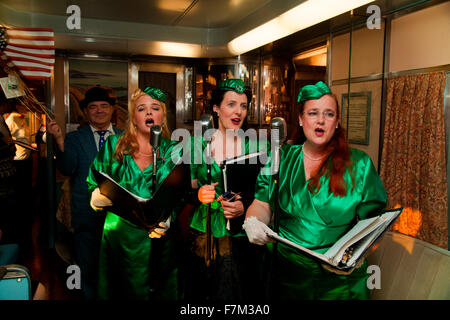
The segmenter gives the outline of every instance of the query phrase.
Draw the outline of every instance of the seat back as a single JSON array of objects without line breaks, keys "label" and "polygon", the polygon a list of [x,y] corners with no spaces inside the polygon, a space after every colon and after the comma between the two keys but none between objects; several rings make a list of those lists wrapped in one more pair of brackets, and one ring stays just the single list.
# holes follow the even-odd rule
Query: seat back
[{"label": "seat back", "polygon": [[31,279],[30,274],[27,268],[22,265],[11,265],[0,266],[0,275],[2,275],[0,282],[0,300],[31,300],[32,298]]},{"label": "seat back", "polygon": [[446,250],[420,240],[395,232],[387,232],[380,241],[379,246],[368,258],[369,265],[376,265],[380,267],[381,275],[381,289],[373,289],[371,293],[371,298],[378,300],[389,300],[393,299],[398,300],[450,300],[450,252]]}]

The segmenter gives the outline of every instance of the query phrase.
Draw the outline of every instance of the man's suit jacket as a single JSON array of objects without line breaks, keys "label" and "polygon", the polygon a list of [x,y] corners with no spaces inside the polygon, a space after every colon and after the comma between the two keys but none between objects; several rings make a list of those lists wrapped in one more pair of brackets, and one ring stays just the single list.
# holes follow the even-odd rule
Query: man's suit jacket
[{"label": "man's suit jacket", "polygon": [[[72,190],[72,200],[71,204],[72,222],[72,226],[75,231],[88,231],[95,227],[93,224],[98,224],[101,216],[93,211],[90,206],[90,200],[88,192],[88,188],[86,180],[90,165],[98,153],[93,133],[89,125],[81,127],[76,131],[71,132],[67,134],[64,143],[64,152],[58,152],[56,161],[57,167],[63,175],[71,176],[73,181]],[[113,127],[115,134],[119,134],[124,132],[120,129]]]}]

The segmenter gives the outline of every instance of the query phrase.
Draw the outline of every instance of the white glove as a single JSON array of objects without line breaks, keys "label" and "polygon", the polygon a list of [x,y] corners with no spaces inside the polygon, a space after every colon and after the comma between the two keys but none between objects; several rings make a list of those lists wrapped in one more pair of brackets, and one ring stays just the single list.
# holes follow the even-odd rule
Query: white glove
[{"label": "white glove", "polygon": [[159,225],[162,228],[156,228],[152,230],[149,234],[149,237],[152,238],[161,238],[161,236],[165,235],[165,234],[170,227],[171,220],[171,216],[169,216],[169,218],[164,222],[160,222]]},{"label": "white glove", "polygon": [[244,223],[242,227],[246,231],[248,238],[250,242],[255,244],[262,245],[266,244],[268,242],[273,242],[275,241],[268,236],[275,233],[265,224],[256,218],[257,217],[252,216],[252,217],[245,219]]},{"label": "white glove", "polygon": [[98,187],[92,192],[90,204],[93,209],[97,210],[101,210],[103,207],[112,206],[112,201],[108,198],[102,194],[101,195],[100,191]]}]

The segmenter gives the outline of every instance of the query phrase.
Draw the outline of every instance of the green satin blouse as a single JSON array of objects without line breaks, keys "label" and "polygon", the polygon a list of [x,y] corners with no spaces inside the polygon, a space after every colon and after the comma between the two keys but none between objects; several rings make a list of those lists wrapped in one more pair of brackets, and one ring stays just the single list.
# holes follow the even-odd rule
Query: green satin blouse
[{"label": "green satin blouse", "polygon": [[[207,168],[204,151],[206,147],[206,142],[203,141],[201,137],[193,137],[191,140],[191,157],[193,157],[195,153],[202,154],[202,164],[195,164],[191,160],[191,179],[193,180],[197,179],[199,188],[204,185],[208,184],[207,172]],[[211,216],[211,231],[213,236],[217,238],[228,236],[244,236],[246,233],[241,232],[232,235],[226,228],[226,219],[223,213],[223,209],[220,203],[215,200],[211,204],[211,208],[210,212]],[[201,204],[195,208],[191,218],[190,227],[202,232],[206,232],[206,224],[207,204]],[[211,183],[219,182],[219,183],[215,188],[215,199],[225,192],[224,191],[222,168],[213,160],[211,167]],[[257,140],[245,139],[243,145],[242,155],[256,152],[269,150],[268,144],[260,145]],[[255,181],[249,183],[255,183]]]},{"label": "green satin blouse", "polygon": [[[329,192],[329,177],[322,176],[320,180],[321,189],[313,195],[308,189],[304,166],[302,145],[283,145],[281,151],[279,187],[280,222],[279,231],[280,235],[302,246],[309,248],[333,244],[346,232],[356,217],[363,219],[371,215],[380,213],[385,208],[387,201],[386,191],[370,158],[366,153],[357,149],[351,149],[351,158],[353,162],[353,172],[355,185],[352,191],[352,180],[348,169],[344,175],[344,181],[347,187],[347,192],[344,197],[335,196]],[[269,203],[273,213],[274,207],[274,184],[271,175],[259,174],[255,195],[256,199]],[[322,253],[328,249],[316,250]]]}]

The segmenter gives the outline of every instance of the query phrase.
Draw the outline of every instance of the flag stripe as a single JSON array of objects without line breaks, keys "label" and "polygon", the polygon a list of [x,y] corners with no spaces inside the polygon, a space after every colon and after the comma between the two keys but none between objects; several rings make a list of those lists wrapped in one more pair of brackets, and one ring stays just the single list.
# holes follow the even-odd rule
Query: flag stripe
[{"label": "flag stripe", "polygon": [[[15,62],[17,61],[21,62],[19,61],[34,63],[38,63],[42,65],[45,65],[51,67],[55,64],[53,63],[49,63],[37,60],[28,59],[28,58],[19,57],[15,57],[13,58]],[[5,59],[9,59],[7,58],[9,57],[5,56],[4,55]]]},{"label": "flag stripe", "polygon": [[29,46],[17,45],[11,46],[13,45],[9,45],[8,48],[8,49],[15,50],[15,52],[28,53],[34,54],[49,55],[54,55],[54,47],[47,47],[51,49],[50,50],[46,49],[41,50],[37,49],[29,49]]},{"label": "flag stripe", "polygon": [[16,66],[24,68],[25,67],[34,67],[42,69],[45,69],[45,71],[52,70],[52,66],[50,66],[38,63],[32,62],[22,61],[14,60],[14,63]]},{"label": "flag stripe", "polygon": [[7,47],[5,51],[3,52],[9,56],[14,56],[27,58],[37,60],[43,59],[41,60],[48,63],[54,63],[54,55],[48,55],[30,54],[32,53],[25,54],[22,52],[14,50],[12,50]]},{"label": "flag stripe", "polygon": [[12,45],[17,44],[27,45],[34,46],[54,46],[54,41],[35,41],[31,40],[13,39],[9,39],[8,43]]},{"label": "flag stripe", "polygon": [[11,30],[7,30],[6,33],[7,34],[9,38],[31,37],[54,37],[54,33],[52,32],[45,32],[39,31],[41,32],[31,31],[23,31]]},{"label": "flag stripe", "polygon": [[10,28],[6,30],[9,32],[13,31],[16,32],[24,31],[39,32],[46,32],[53,33],[53,29],[49,28],[35,28],[17,27],[13,27],[15,28]]},{"label": "flag stripe", "polygon": [[50,77],[51,75],[51,73],[50,72],[34,71],[29,71],[25,70],[20,72],[25,76],[29,76],[46,77]]},{"label": "flag stripe", "polygon": [[17,65],[15,62],[16,67],[23,73],[25,71],[35,71],[48,73],[52,71],[51,70],[43,68],[35,67],[29,67]]},{"label": "flag stripe", "polygon": [[15,39],[30,40],[49,41],[54,41],[54,36],[47,36],[29,35],[11,35],[8,33],[7,32],[9,40],[10,39]]}]

